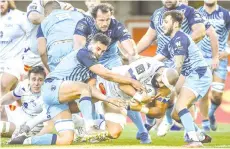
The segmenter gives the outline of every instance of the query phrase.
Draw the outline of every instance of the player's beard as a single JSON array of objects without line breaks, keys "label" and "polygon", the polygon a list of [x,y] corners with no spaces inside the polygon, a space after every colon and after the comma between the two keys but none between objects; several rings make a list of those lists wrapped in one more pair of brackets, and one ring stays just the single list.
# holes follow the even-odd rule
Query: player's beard
[{"label": "player's beard", "polygon": [[166,36],[170,36],[173,31],[173,27],[170,27],[165,34]]},{"label": "player's beard", "polygon": [[[171,4],[169,3],[167,4],[167,3],[164,3],[164,7],[167,8],[167,9],[172,10],[172,9],[175,9],[177,7],[178,1],[176,1],[176,3],[173,3],[173,2]],[[170,5],[169,4],[170,4]]]},{"label": "player's beard", "polygon": [[205,3],[207,2],[203,3],[208,7],[210,7],[210,8],[214,7],[216,3],[215,2],[211,3]]}]

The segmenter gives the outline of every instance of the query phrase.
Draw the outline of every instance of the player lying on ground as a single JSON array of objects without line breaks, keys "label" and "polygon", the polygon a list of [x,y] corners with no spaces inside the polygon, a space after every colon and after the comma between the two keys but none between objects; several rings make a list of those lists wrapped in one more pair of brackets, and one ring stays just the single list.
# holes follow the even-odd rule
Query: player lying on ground
[{"label": "player lying on ground", "polygon": [[[46,75],[44,69],[40,66],[35,66],[29,71],[28,76],[28,80],[19,83],[14,90],[10,92],[3,96],[0,100],[0,109],[4,108],[5,105],[9,105],[15,101],[20,100],[22,104],[21,109],[22,110],[18,110],[19,114],[16,120],[12,122],[8,121],[0,121],[0,128],[1,136],[6,136],[10,137],[17,126],[19,126],[24,123],[30,119],[32,119],[40,113],[42,112],[42,105],[43,101],[41,98],[41,87],[44,81]],[[40,131],[43,126],[42,124],[37,124],[36,127],[31,130],[32,134],[36,134]]]},{"label": "player lying on ground", "polygon": [[[11,144],[23,144],[23,142],[29,144],[71,144],[74,138],[74,131],[71,113],[70,114],[68,103],[79,99],[79,102],[88,101],[92,101],[92,97],[103,101],[107,99],[107,97],[101,93],[95,88],[84,83],[86,83],[96,76],[96,74],[106,79],[117,82],[117,83],[130,84],[134,87],[139,90],[144,90],[143,86],[137,81],[112,72],[101,65],[97,63],[99,58],[103,54],[110,42],[110,38],[101,33],[97,33],[93,38],[88,47],[88,49],[84,48],[78,51],[74,51],[67,55],[55,69],[55,70],[48,75],[42,88],[42,93],[45,105],[46,111],[47,116],[54,120],[56,129],[59,135],[53,134],[45,134],[41,136],[30,137],[28,138],[25,136],[21,136],[14,139],[9,142]],[[91,125],[92,115],[92,107],[87,107],[88,113],[88,117],[84,117],[89,120],[87,121],[89,126]],[[80,110],[84,110],[80,106]]]}]

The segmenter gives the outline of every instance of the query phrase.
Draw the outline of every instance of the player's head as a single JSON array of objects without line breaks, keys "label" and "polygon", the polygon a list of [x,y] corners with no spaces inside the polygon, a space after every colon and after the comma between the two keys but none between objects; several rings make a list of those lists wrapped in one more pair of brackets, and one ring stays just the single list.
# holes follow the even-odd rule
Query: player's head
[{"label": "player's head", "polygon": [[14,0],[0,0],[0,11],[2,16],[6,14],[9,9],[13,9],[12,10],[16,9],[16,6]]},{"label": "player's head", "polygon": [[170,36],[175,29],[177,29],[178,30],[181,26],[183,19],[183,15],[180,11],[174,10],[170,10],[172,11],[168,11],[164,13],[163,20],[164,18],[163,22],[163,26],[164,34],[168,36]]},{"label": "player's head", "polygon": [[90,43],[89,48],[94,54],[94,55],[98,60],[101,57],[106,50],[110,43],[111,39],[107,36],[102,33],[97,33],[97,35],[96,33]]},{"label": "player's head", "polygon": [[[165,92],[169,93],[174,90],[174,87],[179,78],[179,74],[178,73],[175,69],[171,68],[169,68],[161,67],[161,68],[157,70],[156,74],[152,77],[151,83],[153,87],[158,89],[158,92]],[[160,93],[163,94],[165,93]]]},{"label": "player's head", "polygon": [[188,5],[188,0],[179,0],[180,3],[186,5]]},{"label": "player's head", "polygon": [[89,12],[91,12],[95,6],[96,6],[101,3],[101,0],[85,0],[85,5],[86,5]]},{"label": "player's head", "polygon": [[61,9],[61,6],[59,2],[54,0],[50,0],[52,1],[48,1],[45,5],[44,8],[45,16],[48,16],[53,10],[57,9]]},{"label": "player's head", "polygon": [[170,10],[174,9],[178,6],[179,2],[179,0],[162,0],[162,2],[165,8],[170,9]]},{"label": "player's head", "polygon": [[108,30],[114,10],[113,6],[107,3],[101,3],[94,7],[91,13],[91,14],[95,20],[96,25],[97,29],[103,32],[106,32]]},{"label": "player's head", "polygon": [[204,4],[209,7],[213,7],[214,6],[217,4],[217,0],[204,0]]},{"label": "player's head", "polygon": [[41,66],[34,66],[36,67],[32,67],[31,71],[30,69],[28,73],[30,88],[31,86],[31,91],[34,93],[39,93],[41,91],[41,87],[43,83],[46,76],[46,74],[44,68]]}]

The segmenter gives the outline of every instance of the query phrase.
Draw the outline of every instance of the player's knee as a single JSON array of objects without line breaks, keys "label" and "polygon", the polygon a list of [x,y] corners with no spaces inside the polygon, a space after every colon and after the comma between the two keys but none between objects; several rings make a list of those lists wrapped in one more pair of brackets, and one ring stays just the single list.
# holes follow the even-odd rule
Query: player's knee
[{"label": "player's knee", "polygon": [[221,104],[222,98],[222,93],[220,93],[213,91],[212,93],[212,97],[211,101],[218,105]]},{"label": "player's knee", "polygon": [[66,134],[62,133],[62,134],[58,136],[61,137],[57,140],[56,144],[59,145],[68,145],[72,144],[72,143],[74,139],[74,134],[72,133],[64,133]]},{"label": "player's knee", "polygon": [[109,132],[110,133],[110,137],[113,139],[115,139],[119,138],[120,134],[121,136],[122,130],[123,129],[117,128],[114,129]]}]

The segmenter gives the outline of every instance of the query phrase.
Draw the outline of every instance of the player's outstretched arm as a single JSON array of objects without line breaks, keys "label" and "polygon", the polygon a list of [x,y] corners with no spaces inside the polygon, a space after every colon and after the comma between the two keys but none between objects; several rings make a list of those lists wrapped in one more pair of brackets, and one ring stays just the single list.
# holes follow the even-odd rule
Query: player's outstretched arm
[{"label": "player's outstretched arm", "polygon": [[101,64],[98,64],[91,66],[89,69],[96,74],[107,80],[123,84],[127,84],[133,86],[135,89],[140,90],[145,90],[145,89],[140,82],[131,78],[126,77],[115,73],[107,69],[102,65]]},{"label": "player's outstretched arm", "polygon": [[12,90],[11,92],[9,92],[3,96],[0,100],[0,106],[4,105],[8,105],[14,102],[15,101],[20,99],[21,98],[17,98],[17,97],[12,94],[14,94]]},{"label": "player's outstretched arm", "polygon": [[137,46],[137,52],[140,53],[145,50],[151,45],[154,40],[156,40],[157,35],[155,30],[150,27],[149,28],[146,33],[141,39],[138,43]]}]

